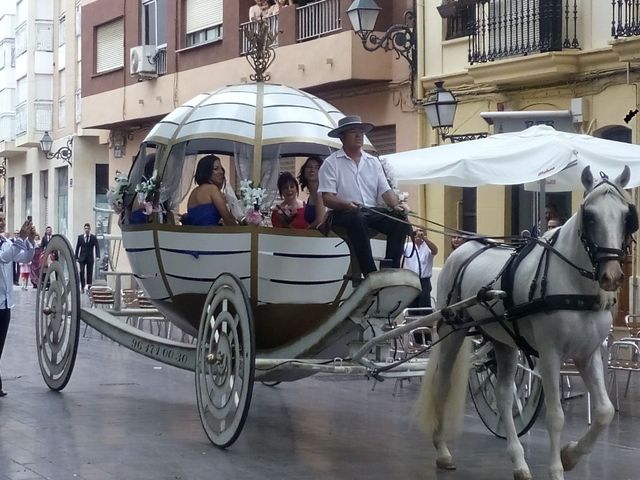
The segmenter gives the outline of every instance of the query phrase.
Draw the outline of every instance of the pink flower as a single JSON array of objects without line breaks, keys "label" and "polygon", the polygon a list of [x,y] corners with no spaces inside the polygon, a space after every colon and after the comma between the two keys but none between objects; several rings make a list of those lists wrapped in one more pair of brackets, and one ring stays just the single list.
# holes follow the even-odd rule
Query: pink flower
[{"label": "pink flower", "polygon": [[249,224],[260,225],[263,219],[260,211],[252,208],[247,210],[245,217],[245,221]]}]

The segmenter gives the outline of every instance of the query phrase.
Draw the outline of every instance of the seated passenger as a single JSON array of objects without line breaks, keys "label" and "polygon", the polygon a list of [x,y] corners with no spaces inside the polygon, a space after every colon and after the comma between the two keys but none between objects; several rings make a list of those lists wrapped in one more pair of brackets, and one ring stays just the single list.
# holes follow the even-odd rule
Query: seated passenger
[{"label": "seated passenger", "polygon": [[322,158],[315,156],[310,156],[302,166],[298,178],[301,189],[308,188],[309,196],[304,211],[304,218],[309,225],[309,228],[314,229],[323,221],[326,211],[322,198],[322,195],[318,192],[319,182],[318,172],[322,163]]},{"label": "seated passenger", "polygon": [[220,159],[214,155],[207,155],[201,159],[198,163],[195,174],[195,181],[198,186],[190,194],[187,205],[188,210],[186,214],[182,216],[182,223],[185,225],[208,226],[215,226],[219,225],[221,218],[224,225],[237,225],[236,219],[232,216],[228,208],[224,197],[219,188],[215,183],[214,178],[222,174],[222,165]]},{"label": "seated passenger", "polygon": [[232,187],[226,182],[226,173],[224,167],[221,167],[221,172],[217,173],[214,173],[214,183],[220,190],[224,197],[232,216],[238,220],[242,219],[245,215],[240,205],[240,203]]},{"label": "seated passenger", "polygon": [[[131,205],[131,215],[128,222],[137,225],[148,222],[150,216],[145,214],[143,202],[141,202],[137,194],[133,200],[133,205]],[[149,153],[144,160],[144,170],[142,173],[142,180],[149,180],[153,175],[153,168],[156,163],[156,153]]]},{"label": "seated passenger", "polygon": [[277,183],[278,190],[284,201],[274,207],[271,218],[273,227],[288,228],[305,229],[309,227],[308,223],[305,219],[305,206],[303,202],[298,199],[299,191],[299,184],[293,175],[290,172],[286,171],[280,174]]}]

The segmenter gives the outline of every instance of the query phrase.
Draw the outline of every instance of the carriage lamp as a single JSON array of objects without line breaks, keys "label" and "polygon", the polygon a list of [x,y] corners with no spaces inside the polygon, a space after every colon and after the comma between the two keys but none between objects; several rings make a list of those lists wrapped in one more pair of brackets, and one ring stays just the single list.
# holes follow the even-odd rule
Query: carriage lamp
[{"label": "carriage lamp", "polygon": [[429,122],[434,130],[438,131],[443,141],[448,137],[449,131],[453,125],[457,107],[457,101],[453,93],[443,87],[444,81],[435,81],[436,90],[430,94],[427,100],[423,105]]},{"label": "carriage lamp", "polygon": [[41,151],[42,150],[48,160],[55,159],[59,159],[64,161],[71,166],[72,164],[71,159],[72,155],[72,151],[73,137],[70,137],[67,141],[66,145],[59,148],[55,153],[51,153],[51,149],[53,144],[53,139],[46,130],[40,142]]},{"label": "carriage lamp", "polygon": [[380,37],[373,33],[381,9],[374,0],[354,0],[347,10],[348,15],[354,31],[361,40],[364,48],[368,51],[372,52],[381,48],[386,51],[394,51],[398,58],[402,57],[406,59],[410,66],[412,87],[416,76],[416,39],[414,29],[415,17],[413,11],[406,11],[404,15],[406,23],[393,25],[386,30]]}]

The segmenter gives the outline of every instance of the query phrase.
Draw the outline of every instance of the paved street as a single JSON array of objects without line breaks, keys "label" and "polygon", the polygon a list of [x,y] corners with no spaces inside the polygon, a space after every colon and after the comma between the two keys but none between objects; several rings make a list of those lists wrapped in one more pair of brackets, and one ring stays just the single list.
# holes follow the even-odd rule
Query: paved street
[{"label": "paved street", "polygon": [[[238,442],[228,451],[219,451],[208,442],[198,419],[192,374],[155,363],[103,339],[95,332],[81,340],[74,376],[62,394],[49,392],[40,375],[35,350],[33,313],[36,291],[16,291],[20,306],[15,310],[2,366],[3,380],[9,395],[0,401],[0,480],[71,479],[101,480],[130,479],[176,480],[217,479],[447,479],[512,479],[510,464],[504,452],[504,442],[490,435],[469,407],[463,436],[454,449],[459,468],[456,472],[437,473],[434,468],[434,454],[429,444],[412,423],[411,410],[418,391],[416,382],[406,385],[397,397],[392,396],[394,383],[388,380],[371,390],[372,382],[314,378],[270,388],[257,383],[248,421]],[[567,476],[568,480],[639,479],[637,458],[640,453],[640,410],[637,405],[640,392],[637,388],[629,395],[636,398],[636,406],[628,398],[592,454]],[[546,478],[547,440],[542,420],[523,440],[535,478]],[[577,399],[567,406],[567,438],[574,437],[586,427],[585,399]]]}]

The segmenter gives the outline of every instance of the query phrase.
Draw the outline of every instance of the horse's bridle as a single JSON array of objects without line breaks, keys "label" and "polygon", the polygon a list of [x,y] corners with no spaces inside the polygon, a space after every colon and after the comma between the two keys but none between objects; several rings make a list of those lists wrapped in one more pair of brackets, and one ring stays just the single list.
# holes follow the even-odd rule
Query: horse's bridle
[{"label": "horse's bridle", "polygon": [[626,255],[632,239],[631,235],[638,230],[638,214],[635,205],[626,201],[624,193],[619,186],[609,180],[605,174],[601,172],[602,181],[596,185],[592,191],[605,184],[612,186],[618,193],[620,197],[629,208],[625,222],[625,231],[623,243],[621,248],[604,247],[599,245],[590,238],[584,228],[586,214],[583,204],[580,208],[581,220],[582,226],[580,230],[580,239],[590,260],[592,266],[594,270],[594,280],[597,279],[597,274],[602,263],[615,260],[622,263]]}]

